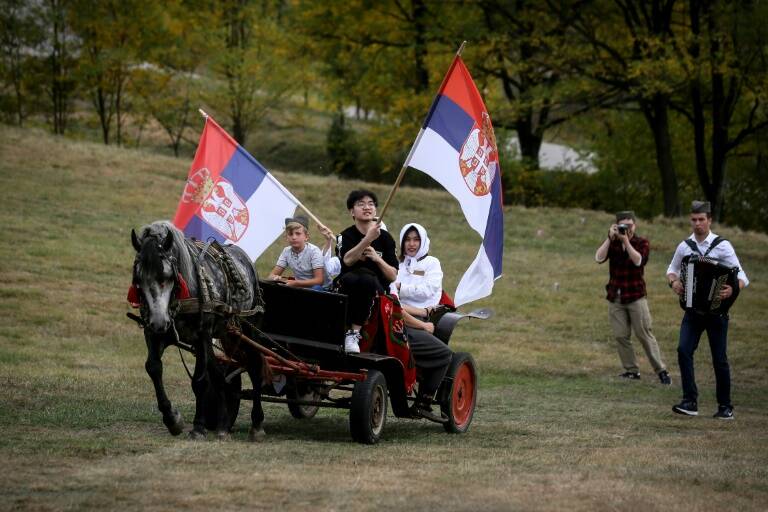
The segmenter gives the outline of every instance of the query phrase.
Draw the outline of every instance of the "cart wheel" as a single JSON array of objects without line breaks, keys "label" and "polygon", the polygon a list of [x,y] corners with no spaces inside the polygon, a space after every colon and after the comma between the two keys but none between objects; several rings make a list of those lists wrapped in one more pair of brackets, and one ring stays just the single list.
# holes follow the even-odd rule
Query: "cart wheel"
[{"label": "cart wheel", "polygon": [[352,437],[355,441],[365,444],[373,444],[378,443],[386,421],[388,396],[386,380],[383,374],[377,370],[369,370],[365,381],[356,382],[352,394],[350,410],[350,428]]},{"label": "cart wheel", "polygon": [[[288,403],[288,408],[292,416],[297,419],[310,419],[316,415],[320,407],[316,405],[304,405]],[[321,395],[314,390],[304,387],[300,390],[293,388],[288,391],[287,398],[308,401],[321,401]]]},{"label": "cart wheel", "polygon": [[451,387],[449,393],[445,393],[441,402],[441,410],[449,420],[442,425],[448,433],[463,433],[467,431],[472,420],[477,398],[477,374],[475,362],[470,354],[462,352],[456,352],[453,357],[446,374],[446,378],[450,378]]}]

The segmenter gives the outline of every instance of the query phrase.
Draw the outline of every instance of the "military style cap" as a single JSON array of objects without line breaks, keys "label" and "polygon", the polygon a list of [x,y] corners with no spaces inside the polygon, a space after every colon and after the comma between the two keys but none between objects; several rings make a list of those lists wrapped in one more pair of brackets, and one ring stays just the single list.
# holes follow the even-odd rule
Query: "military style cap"
[{"label": "military style cap", "polygon": [[309,226],[309,222],[307,217],[303,216],[298,216],[290,218],[285,218],[285,226],[287,226],[291,223],[298,223],[305,227],[304,228],[308,230]]},{"label": "military style cap", "polygon": [[630,210],[626,211],[621,211],[616,213],[616,221],[618,222],[624,219],[631,219],[634,221],[636,220],[634,211]]},{"label": "military style cap", "polygon": [[691,204],[691,213],[711,213],[711,207],[710,202],[706,201],[702,201],[694,200]]}]

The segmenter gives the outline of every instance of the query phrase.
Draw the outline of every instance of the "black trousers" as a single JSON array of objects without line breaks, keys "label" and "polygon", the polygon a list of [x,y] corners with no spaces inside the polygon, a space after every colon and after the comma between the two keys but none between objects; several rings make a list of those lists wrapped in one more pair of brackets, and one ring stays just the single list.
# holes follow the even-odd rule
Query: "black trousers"
[{"label": "black trousers", "polygon": [[384,293],[384,289],[375,274],[368,272],[356,272],[352,271],[345,274],[339,278],[340,291],[348,296],[348,306],[347,317],[348,323],[358,325],[363,325],[369,317],[373,301],[377,293]]},{"label": "black trousers", "polygon": [[718,404],[722,406],[731,406],[730,371],[727,355],[727,336],[729,320],[727,316],[720,316],[700,314],[690,311],[686,311],[681,324],[678,351],[678,361],[680,369],[684,400],[698,401],[698,391],[695,380],[694,367],[694,355],[703,332],[707,332],[712,358],[716,383],[716,393]]},{"label": "black trousers", "polygon": [[438,389],[452,358],[453,353],[444,342],[424,330],[406,327],[406,332],[414,359],[420,375],[419,394],[432,397]]}]

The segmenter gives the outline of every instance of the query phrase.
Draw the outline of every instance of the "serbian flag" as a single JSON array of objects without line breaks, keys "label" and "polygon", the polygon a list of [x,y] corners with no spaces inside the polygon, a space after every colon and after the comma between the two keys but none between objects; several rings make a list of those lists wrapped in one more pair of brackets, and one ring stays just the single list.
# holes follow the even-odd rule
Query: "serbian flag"
[{"label": "serbian flag", "polygon": [[212,237],[222,244],[233,244],[242,248],[254,261],[284,231],[284,219],[292,216],[298,204],[297,199],[280,184],[270,173],[211,118],[207,116],[205,125],[173,223],[189,237],[206,240]]},{"label": "serbian flag", "polygon": [[503,210],[500,169],[497,147],[490,117],[478,90],[461,58],[457,55],[451,65],[406,161],[406,165],[424,172],[441,184],[458,200],[468,223],[482,238],[482,244],[475,259],[462,278],[455,293],[455,302],[457,306],[491,295],[494,281],[502,275],[503,239]]}]

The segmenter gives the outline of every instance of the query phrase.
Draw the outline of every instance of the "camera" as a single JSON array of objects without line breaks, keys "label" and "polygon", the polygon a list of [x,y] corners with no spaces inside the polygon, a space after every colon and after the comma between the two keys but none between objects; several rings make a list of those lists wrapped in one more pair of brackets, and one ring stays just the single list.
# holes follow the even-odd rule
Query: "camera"
[{"label": "camera", "polygon": [[626,235],[628,230],[629,230],[630,226],[626,224],[618,224],[617,229],[620,234],[625,235]]}]

